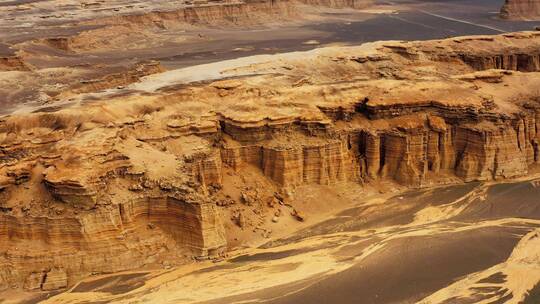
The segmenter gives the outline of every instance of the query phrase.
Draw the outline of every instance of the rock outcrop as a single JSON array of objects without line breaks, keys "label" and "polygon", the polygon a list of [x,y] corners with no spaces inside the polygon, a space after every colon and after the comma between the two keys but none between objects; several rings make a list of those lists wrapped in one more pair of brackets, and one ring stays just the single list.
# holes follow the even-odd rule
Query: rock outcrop
[{"label": "rock outcrop", "polygon": [[91,29],[78,32],[72,35],[37,39],[33,42],[71,53],[93,51],[113,48],[112,44],[120,37],[124,37],[128,40],[143,40],[150,37],[156,36],[154,32],[176,29],[180,30],[187,27],[198,26],[207,26],[214,27],[225,26],[229,28],[263,26],[269,24],[274,24],[278,21],[284,23],[302,19],[302,5],[336,8],[348,8],[361,9],[372,5],[372,0],[304,0],[298,1],[290,0],[268,1],[257,1],[222,2],[200,3],[181,6],[177,9],[159,10],[138,13],[120,14],[108,17],[80,21],[79,25],[85,28],[90,26]]},{"label": "rock outcrop", "polygon": [[[180,67],[212,61],[225,54],[229,56],[246,52],[254,53],[266,52],[266,48],[246,44],[246,37],[236,37],[238,30],[264,30],[272,34],[257,38],[257,31],[252,31],[250,41],[266,41],[285,38],[282,31],[274,31],[275,28],[286,28],[293,31],[298,44],[311,39],[311,33],[301,30],[310,24],[332,22],[344,13],[356,19],[365,19],[365,14],[348,9],[370,6],[372,0],[336,1],[258,0],[240,1],[217,0],[155,1],[138,5],[121,0],[99,2],[67,4],[60,0],[44,0],[30,4],[13,1],[0,4],[0,29],[0,71],[2,75],[0,91],[0,115],[23,109],[27,104],[44,105],[61,100],[65,101],[84,93],[95,93],[109,89],[121,89],[145,76],[161,72],[167,67]],[[21,28],[19,21],[25,19],[25,26]],[[294,46],[288,42],[287,49]],[[162,66],[155,60],[161,60]]]},{"label": "rock outcrop", "polygon": [[0,71],[27,71],[31,70],[31,66],[24,62],[24,60],[20,57],[15,55],[13,56],[0,56]]},{"label": "rock outcrop", "polygon": [[[420,187],[441,183],[504,179],[526,175],[540,163],[540,67],[537,62],[540,51],[540,32],[524,32],[494,36],[481,36],[422,42],[380,42],[357,47],[320,49],[304,54],[280,54],[275,60],[255,63],[221,72],[226,79],[189,84],[167,83],[175,76],[168,71],[160,90],[145,90],[145,80],[128,93],[52,110],[6,116],[0,119],[0,289],[51,290],[73,285],[77,280],[92,273],[106,273],[166,263],[187,262],[193,257],[207,258],[221,255],[228,247],[229,217],[237,229],[246,229],[249,218],[242,208],[232,208],[236,203],[251,207],[260,215],[263,205],[280,205],[291,190],[303,185],[332,185],[344,182],[367,186],[377,183],[395,183],[410,187]],[[264,179],[264,186],[247,187],[254,174]],[[295,210],[291,214],[299,221],[305,217]],[[234,198],[235,186],[244,190]],[[273,222],[280,220],[272,213]]]},{"label": "rock outcrop", "polygon": [[506,19],[517,19],[536,20],[540,20],[540,1],[536,0],[505,0],[505,3],[501,9],[500,16]]},{"label": "rock outcrop", "polygon": [[[198,5],[186,7],[175,11],[155,12],[139,15],[127,15],[118,17],[122,21],[112,19],[104,20],[105,23],[120,24],[124,23],[139,24],[137,25],[162,23],[166,25],[169,22],[175,22],[189,24],[208,24],[213,25],[237,23],[242,24],[261,24],[265,19],[274,17],[281,18],[287,18],[296,14],[295,7],[290,1],[246,1],[235,3],[221,3],[206,5]],[[260,17],[264,20],[255,20]]]},{"label": "rock outcrop", "polygon": [[57,98],[64,98],[70,95],[83,93],[100,91],[112,88],[123,87],[136,82],[142,78],[149,75],[160,73],[165,71],[165,69],[158,61],[151,61],[147,62],[140,62],[122,72],[109,74],[99,78],[81,80],[77,83],[72,85],[66,90],[61,93]]},{"label": "rock outcrop", "polygon": [[351,8],[360,9],[365,8],[373,4],[373,1],[369,0],[368,1],[364,0],[300,0],[299,2],[310,5],[330,7],[333,8]]},{"label": "rock outcrop", "polygon": [[174,10],[168,10],[158,11],[141,14],[126,14],[103,19],[98,19],[85,23],[90,24],[125,24],[155,26],[169,26],[179,23],[197,25],[206,25],[241,24],[245,25],[254,24],[261,24],[278,19],[283,20],[288,20],[298,15],[297,3],[336,8],[364,8],[372,4],[372,0],[301,0],[297,1],[291,0],[275,0],[271,1],[263,0],[246,0],[248,1],[230,2],[221,2],[217,1],[206,3],[201,3],[190,5]]}]

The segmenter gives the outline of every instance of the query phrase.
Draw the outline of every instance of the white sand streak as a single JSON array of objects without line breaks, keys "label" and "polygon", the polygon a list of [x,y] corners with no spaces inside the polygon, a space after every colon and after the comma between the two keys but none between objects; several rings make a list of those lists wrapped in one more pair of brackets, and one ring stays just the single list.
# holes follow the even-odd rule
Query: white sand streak
[{"label": "white sand streak", "polygon": [[428,206],[416,213],[413,223],[409,224],[412,226],[435,222],[450,219],[460,214],[466,208],[477,199],[486,199],[488,187],[481,187],[472,191],[450,203],[442,205],[434,206]]},{"label": "white sand streak", "polygon": [[[477,291],[473,288],[490,287],[496,287],[500,290],[505,290],[504,295],[488,294],[482,294],[487,298],[474,302],[480,304],[485,303],[489,303],[507,295],[512,294],[513,298],[504,303],[520,303],[525,297],[528,291],[532,289],[540,280],[540,228],[538,228],[525,235],[514,249],[509,258],[504,262],[482,271],[469,275],[463,279],[431,295],[417,303],[421,304],[440,303],[455,297],[466,298],[473,297]],[[501,283],[477,283],[481,280],[499,273],[506,275],[505,282]]]}]

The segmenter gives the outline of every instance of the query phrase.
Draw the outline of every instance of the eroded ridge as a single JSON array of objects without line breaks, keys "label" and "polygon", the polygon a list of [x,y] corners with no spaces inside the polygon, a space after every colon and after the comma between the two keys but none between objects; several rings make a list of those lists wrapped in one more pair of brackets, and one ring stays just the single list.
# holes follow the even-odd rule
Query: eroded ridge
[{"label": "eroded ridge", "polygon": [[[80,96],[80,102],[2,117],[0,124],[0,288],[51,289],[63,288],[92,273],[105,273],[143,267],[165,261],[171,264],[188,261],[192,257],[213,257],[221,255],[235,242],[234,230],[249,225],[250,210],[236,207],[238,202],[248,206],[264,201],[256,217],[264,220],[276,204],[294,204],[294,188],[304,185],[328,185],[345,182],[368,186],[377,183],[394,183],[414,187],[479,180],[503,179],[527,175],[540,161],[540,62],[540,32],[522,32],[495,36],[475,36],[423,42],[377,42],[356,47],[324,48],[305,53],[292,53],[229,68],[212,64],[222,79],[180,84],[174,71],[147,77],[119,94]],[[260,182],[258,189],[252,189],[254,177]],[[302,220],[302,215],[294,211],[295,218]],[[157,78],[161,87],[154,87]]]}]

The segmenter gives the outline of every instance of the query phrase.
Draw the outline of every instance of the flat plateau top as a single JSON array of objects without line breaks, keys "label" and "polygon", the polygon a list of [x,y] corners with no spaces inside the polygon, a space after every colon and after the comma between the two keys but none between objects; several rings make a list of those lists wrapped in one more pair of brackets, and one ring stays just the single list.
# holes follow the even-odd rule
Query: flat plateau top
[{"label": "flat plateau top", "polygon": [[100,113],[105,109],[119,119],[137,119],[141,107],[161,107],[160,116],[176,114],[190,119],[219,116],[239,123],[254,124],[296,120],[324,123],[329,119],[321,109],[354,108],[364,101],[367,108],[386,109],[393,107],[441,106],[470,111],[488,112],[500,115],[513,115],[519,113],[524,105],[536,98],[540,85],[540,73],[523,69],[519,71],[495,69],[497,60],[507,60],[512,57],[530,55],[532,59],[519,59],[533,64],[540,48],[540,32],[521,32],[513,34],[457,38],[420,42],[380,42],[351,47],[328,47],[311,51],[249,57],[164,72],[145,77],[130,86],[91,94],[73,94],[64,96],[69,102],[59,103],[55,109],[43,108],[37,112],[51,112],[85,116],[93,112]]}]

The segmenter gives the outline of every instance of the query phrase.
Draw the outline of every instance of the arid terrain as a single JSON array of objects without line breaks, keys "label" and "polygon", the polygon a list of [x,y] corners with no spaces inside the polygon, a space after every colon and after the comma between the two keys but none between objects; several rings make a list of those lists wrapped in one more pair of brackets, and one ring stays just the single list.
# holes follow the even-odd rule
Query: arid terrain
[{"label": "arid terrain", "polygon": [[221,2],[191,1],[44,1],[0,1],[0,94],[0,303],[527,303],[540,303],[540,35],[533,18],[506,14],[523,4],[483,1],[414,1],[324,0]]},{"label": "arid terrain", "polygon": [[501,17],[511,19],[536,20],[540,20],[540,1],[536,0],[506,0],[504,5],[501,10]]}]

